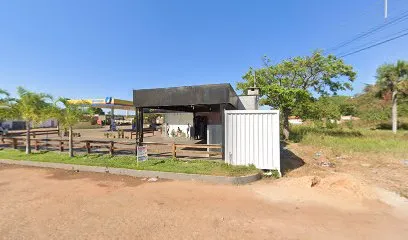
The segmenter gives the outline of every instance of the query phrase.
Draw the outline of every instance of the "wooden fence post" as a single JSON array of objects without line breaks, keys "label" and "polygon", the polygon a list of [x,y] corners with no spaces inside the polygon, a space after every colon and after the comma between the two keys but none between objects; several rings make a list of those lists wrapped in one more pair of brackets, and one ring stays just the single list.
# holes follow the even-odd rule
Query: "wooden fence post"
[{"label": "wooden fence post", "polygon": [[112,141],[111,140],[110,145],[109,152],[112,157],[114,154],[114,142]]},{"label": "wooden fence post", "polygon": [[60,141],[60,152],[63,152],[64,150],[64,142],[62,141]]},{"label": "wooden fence post", "polygon": [[17,139],[13,138],[12,141],[12,143],[13,149],[17,149]]},{"label": "wooden fence post", "polygon": [[6,143],[5,142],[4,137],[2,135],[1,140],[2,144]]},{"label": "wooden fence post", "polygon": [[176,146],[174,142],[172,144],[172,157],[175,158],[176,158]]},{"label": "wooden fence post", "polygon": [[90,143],[89,141],[86,141],[86,149],[88,154],[92,153],[91,152],[91,148]]},{"label": "wooden fence post", "polygon": [[[35,140],[35,150],[38,151],[39,149],[39,144],[38,140]],[[46,144],[47,144],[47,143],[46,142]]]}]

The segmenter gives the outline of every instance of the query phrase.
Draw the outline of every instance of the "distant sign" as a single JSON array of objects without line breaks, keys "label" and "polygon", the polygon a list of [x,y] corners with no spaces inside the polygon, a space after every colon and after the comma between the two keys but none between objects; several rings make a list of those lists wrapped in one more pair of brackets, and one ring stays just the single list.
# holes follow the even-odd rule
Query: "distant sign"
[{"label": "distant sign", "polygon": [[105,100],[106,105],[107,104],[111,104],[112,100],[112,97],[106,97]]},{"label": "distant sign", "polygon": [[138,163],[140,161],[144,161],[148,160],[148,155],[147,146],[137,146],[137,159]]}]

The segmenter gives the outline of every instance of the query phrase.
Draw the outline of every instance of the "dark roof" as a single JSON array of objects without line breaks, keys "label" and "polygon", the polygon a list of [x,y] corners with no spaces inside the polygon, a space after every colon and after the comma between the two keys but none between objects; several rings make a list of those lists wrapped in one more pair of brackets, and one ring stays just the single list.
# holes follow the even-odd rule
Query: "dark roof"
[{"label": "dark roof", "polygon": [[194,112],[209,110],[219,107],[220,104],[226,104],[233,108],[237,108],[237,104],[238,98],[232,86],[228,83],[222,84],[215,84],[177,87],[165,88],[147,89],[133,90],[133,102],[136,107],[151,108],[184,111]]}]

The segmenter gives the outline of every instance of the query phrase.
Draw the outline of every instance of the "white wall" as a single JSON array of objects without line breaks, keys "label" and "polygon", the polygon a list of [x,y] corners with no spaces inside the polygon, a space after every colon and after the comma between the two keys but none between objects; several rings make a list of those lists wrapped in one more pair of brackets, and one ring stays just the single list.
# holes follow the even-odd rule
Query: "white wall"
[{"label": "white wall", "polygon": [[240,95],[242,96],[238,96],[238,110],[257,110],[259,106],[258,105],[258,96],[250,95]]},{"label": "white wall", "polygon": [[246,165],[253,164],[260,169],[275,169],[280,171],[280,146],[279,123],[279,110],[227,110],[225,113],[225,162],[234,165]]}]

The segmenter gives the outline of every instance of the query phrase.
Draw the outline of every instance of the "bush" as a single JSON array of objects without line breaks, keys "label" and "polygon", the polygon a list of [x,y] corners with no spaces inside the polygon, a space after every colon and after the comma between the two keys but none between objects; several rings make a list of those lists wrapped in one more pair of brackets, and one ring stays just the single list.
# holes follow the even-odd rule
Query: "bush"
[{"label": "bush", "polygon": [[332,129],[327,129],[318,127],[310,126],[292,126],[289,138],[289,140],[296,142],[301,142],[306,135],[310,135],[313,134],[323,136],[327,136],[346,137],[360,137],[364,135],[359,131],[354,130]]},{"label": "bush", "polygon": [[[384,122],[377,124],[376,129],[383,130],[391,130],[392,128],[392,124],[388,122]],[[399,121],[398,125],[398,129],[403,130],[408,130],[408,123],[400,123]]]}]

